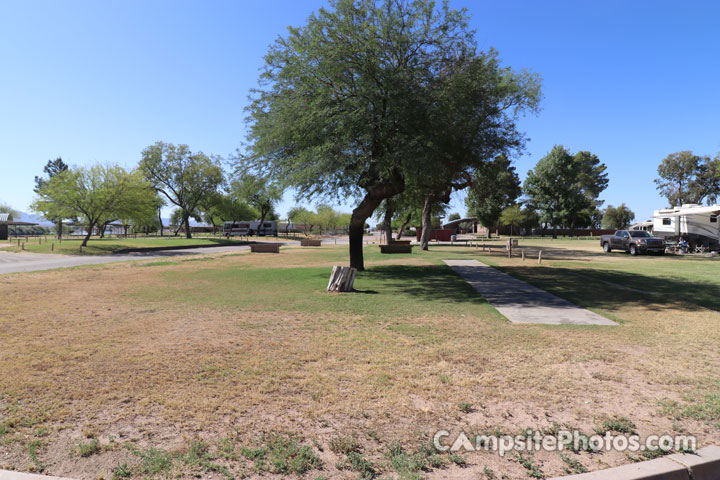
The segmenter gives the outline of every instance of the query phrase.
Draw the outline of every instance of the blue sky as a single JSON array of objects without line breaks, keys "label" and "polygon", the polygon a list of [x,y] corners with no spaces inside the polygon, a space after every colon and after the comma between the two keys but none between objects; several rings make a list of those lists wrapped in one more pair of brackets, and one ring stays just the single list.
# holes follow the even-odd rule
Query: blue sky
[{"label": "blue sky", "polygon": [[[26,211],[33,198],[33,180],[48,160],[60,156],[71,165],[87,165],[99,162],[135,166],[143,148],[157,141],[188,144],[194,150],[225,156],[239,148],[245,136],[244,111],[250,89],[255,86],[267,47],[291,25],[302,25],[310,12],[326,3],[320,0],[208,1],[71,1],[0,0],[0,201]],[[595,152],[608,167],[610,185],[601,197],[608,204],[627,203],[641,220],[666,203],[657,195],[653,181],[658,163],[668,154],[685,149],[712,156],[720,152],[720,2],[622,1],[452,1],[453,6],[468,7],[481,49],[495,47],[506,65],[535,70],[543,77],[544,101],[539,116],[524,118],[519,125],[531,140],[524,155],[515,161],[521,177],[556,144]],[[288,194],[278,209],[283,214],[295,202]],[[464,212],[463,198],[456,198],[452,210]]]}]

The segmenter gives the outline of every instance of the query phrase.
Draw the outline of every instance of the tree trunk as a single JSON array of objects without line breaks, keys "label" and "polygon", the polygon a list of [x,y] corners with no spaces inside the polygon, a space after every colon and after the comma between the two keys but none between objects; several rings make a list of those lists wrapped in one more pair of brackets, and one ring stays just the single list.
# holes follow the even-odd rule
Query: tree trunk
[{"label": "tree trunk", "polygon": [[428,250],[429,242],[431,234],[432,225],[431,224],[431,214],[433,202],[432,201],[432,196],[428,195],[425,199],[423,207],[422,216],[422,224],[421,247],[422,250]]},{"label": "tree trunk", "polygon": [[85,236],[81,245],[82,247],[86,247],[87,243],[90,238],[92,234],[93,229],[95,228],[95,224],[91,222],[88,226],[88,230],[86,236]]},{"label": "tree trunk", "polygon": [[552,237],[553,239],[557,239],[557,228],[554,224],[553,227],[553,233]]},{"label": "tree trunk", "polygon": [[192,237],[190,230],[189,219],[189,214],[185,212],[183,212],[183,223],[185,230],[185,234],[187,239],[191,239]]},{"label": "tree trunk", "polygon": [[57,231],[57,235],[58,239],[61,239],[62,237],[62,220],[61,218],[57,220],[57,227],[56,225]]},{"label": "tree trunk", "polygon": [[363,238],[366,221],[380,204],[384,198],[377,198],[367,193],[361,202],[352,212],[349,229],[349,244],[350,266],[360,271],[364,271],[363,242]]},{"label": "tree trunk", "polygon": [[158,217],[160,228],[160,235],[162,238],[163,234],[163,230],[164,228],[161,215],[161,209],[158,209]]},{"label": "tree trunk", "polygon": [[104,238],[105,232],[107,227],[107,223],[103,223],[100,229],[99,236],[100,239]]},{"label": "tree trunk", "polygon": [[388,199],[386,202],[386,207],[383,226],[385,233],[386,243],[391,243],[392,239],[392,218],[394,214],[394,207],[391,201]]},{"label": "tree trunk", "polygon": [[397,240],[401,239],[405,229],[410,222],[411,220],[412,213],[409,213],[399,228],[397,234]]}]

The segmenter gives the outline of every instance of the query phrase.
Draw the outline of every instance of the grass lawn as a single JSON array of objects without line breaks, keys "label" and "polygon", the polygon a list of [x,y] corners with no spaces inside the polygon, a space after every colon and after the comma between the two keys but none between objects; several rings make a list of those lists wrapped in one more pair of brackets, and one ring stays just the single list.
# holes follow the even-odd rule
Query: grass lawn
[{"label": "grass lawn", "polygon": [[[132,249],[155,248],[161,247],[168,248],[192,246],[230,245],[237,244],[240,240],[236,238],[226,239],[221,237],[209,238],[197,238],[187,239],[183,237],[114,238],[92,238],[88,241],[88,245],[80,251],[80,246],[83,238],[64,238],[60,241],[56,239],[39,237],[20,239],[25,241],[24,250],[37,253],[54,253],[70,255],[109,255],[125,249]],[[2,243],[7,245],[2,251],[17,252],[21,250],[16,240]]]},{"label": "grass lawn", "polygon": [[[366,246],[366,270],[356,278],[357,294],[329,294],[324,291],[332,264],[347,264],[347,245],[314,249],[284,248],[279,255],[242,253],[86,267],[79,270],[37,272],[0,277],[5,303],[0,319],[0,467],[85,478],[175,477],[242,478],[264,475],[315,478],[521,478],[603,468],[632,461],[624,453],[540,452],[530,457],[479,452],[456,455],[438,454],[427,446],[435,430],[518,434],[529,428],[550,431],[561,427],[591,433],[613,424],[632,425],[641,435],[684,432],[697,435],[701,445],[720,442],[720,350],[720,282],[715,259],[688,257],[631,257],[623,253],[603,254],[595,240],[520,240],[528,259],[512,258],[467,247],[446,246],[407,255],[380,255],[377,246]],[[475,258],[620,322],[617,327],[512,325],[441,261],[450,258]],[[543,250],[543,265],[536,262],[537,250]]]}]

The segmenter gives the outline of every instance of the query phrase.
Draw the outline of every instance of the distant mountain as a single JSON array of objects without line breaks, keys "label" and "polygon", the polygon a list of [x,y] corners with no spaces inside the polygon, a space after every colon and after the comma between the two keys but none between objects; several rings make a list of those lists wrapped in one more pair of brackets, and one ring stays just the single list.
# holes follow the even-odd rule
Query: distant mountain
[{"label": "distant mountain", "polygon": [[28,213],[24,212],[20,212],[20,218],[14,217],[15,221],[27,222],[36,223],[44,227],[51,227],[53,224],[41,216]]}]

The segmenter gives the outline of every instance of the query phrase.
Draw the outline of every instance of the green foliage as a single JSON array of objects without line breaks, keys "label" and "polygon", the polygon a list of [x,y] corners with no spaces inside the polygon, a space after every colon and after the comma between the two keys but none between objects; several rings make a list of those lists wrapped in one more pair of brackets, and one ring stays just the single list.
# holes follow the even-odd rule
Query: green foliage
[{"label": "green foliage", "polygon": [[528,172],[524,185],[524,190],[530,206],[540,211],[540,219],[554,227],[563,226],[578,228],[590,226],[596,223],[597,209],[601,202],[596,199],[607,186],[608,182],[606,168],[595,155],[585,151],[581,151],[573,155],[564,147],[556,145],[549,154],[539,160],[534,169]]},{"label": "green foliage", "polygon": [[347,455],[352,452],[361,452],[361,445],[355,438],[351,437],[337,437],[330,440],[330,448],[332,452],[338,454],[338,455],[343,454]]},{"label": "green foliage", "polygon": [[42,213],[48,218],[79,218],[86,226],[88,233],[83,243],[84,247],[94,228],[116,219],[128,218],[147,208],[153,208],[154,192],[138,171],[128,171],[118,166],[97,165],[92,167],[69,169],[57,174],[44,183],[33,205],[34,210]]},{"label": "green foliage", "polygon": [[240,194],[240,190],[234,181],[228,192],[224,194],[218,194],[205,209],[203,219],[208,223],[219,225],[227,221],[235,222],[244,221],[252,221],[260,218],[260,212],[249,204]]},{"label": "green foliage", "polygon": [[603,211],[602,224],[603,228],[614,229],[623,229],[631,224],[635,217],[634,212],[627,207],[623,202],[620,206],[616,207],[610,205]]},{"label": "green foliage", "polygon": [[135,452],[141,456],[141,469],[142,473],[153,476],[167,473],[171,469],[173,460],[171,454],[165,450],[153,448],[150,448],[146,450],[137,452]]},{"label": "green foliage", "polygon": [[77,447],[78,454],[82,457],[88,457],[100,452],[101,451],[101,447],[97,439],[93,438],[86,442],[78,442]]},{"label": "green foliage", "polygon": [[658,167],[659,178],[655,179],[657,188],[663,196],[667,198],[670,206],[680,206],[687,203],[701,204],[706,199],[711,203],[716,201],[720,191],[720,154],[711,160],[709,156],[699,156],[690,151],[682,151],[668,155]]},{"label": "green foliage", "polygon": [[588,471],[586,467],[577,459],[573,458],[568,455],[560,454],[561,459],[566,465],[564,468],[566,474],[577,474],[584,473]]},{"label": "green foliage", "polygon": [[255,210],[259,215],[259,219],[262,223],[274,212],[274,208],[277,203],[282,197],[282,190],[278,184],[272,182],[269,178],[245,173],[232,183],[231,189],[236,199],[245,201],[249,207]]},{"label": "green foliage", "polygon": [[164,196],[172,204],[177,206],[182,212],[182,218],[186,228],[186,236],[190,239],[189,222],[190,216],[200,216],[199,210],[204,203],[208,203],[217,192],[218,188],[225,180],[218,159],[209,157],[202,153],[192,153],[187,145],[175,145],[158,142],[143,151],[139,169],[154,188]]},{"label": "green foliage", "polygon": [[466,204],[470,216],[476,217],[482,225],[489,228],[497,225],[503,210],[514,203],[521,193],[520,181],[515,169],[511,164],[511,160],[505,155],[500,155],[493,160],[480,165],[473,174],[473,182],[466,198]]},{"label": "green foliage", "polygon": [[693,396],[687,396],[681,401],[664,400],[661,404],[660,413],[675,419],[684,419],[688,418],[716,425],[720,428],[720,392],[714,391]]},{"label": "green foliage", "polygon": [[47,176],[47,178],[43,177],[35,176],[35,186],[34,191],[37,195],[51,178],[58,174],[68,170],[68,165],[63,161],[61,157],[59,157],[54,160],[49,160],[43,169],[44,172]]},{"label": "green foliage", "polygon": [[125,462],[116,466],[112,471],[112,480],[119,480],[132,477],[132,471]]},{"label": "green foliage", "polygon": [[464,402],[460,402],[458,407],[461,412],[466,413],[470,413],[474,410],[472,404]]},{"label": "green foliage", "polygon": [[624,434],[635,434],[635,425],[631,420],[626,417],[620,417],[616,416],[614,417],[606,418],[602,420],[595,430],[599,434],[604,434],[609,431]]},{"label": "green foliage", "polygon": [[458,220],[462,218],[460,214],[458,213],[452,213],[448,216],[447,221],[450,222],[456,220]]},{"label": "green foliage", "polygon": [[354,212],[355,220],[350,227],[351,265],[362,269],[362,226],[382,201],[409,189],[421,192],[447,191],[457,187],[453,182],[469,183],[469,170],[492,154],[521,146],[522,136],[515,130],[514,118],[523,110],[535,108],[540,93],[536,76],[500,67],[496,52],[478,52],[464,11],[451,10],[446,2],[439,6],[429,0],[411,2],[334,0],[329,7],[311,15],[304,27],[290,28],[288,36],[277,40],[266,56],[266,66],[250,112],[250,154],[246,160],[253,169],[271,174],[284,184],[295,188],[300,196],[364,197]]},{"label": "green foliage", "polygon": [[337,468],[341,470],[350,470],[359,473],[359,478],[363,480],[371,480],[375,478],[377,474],[376,468],[371,462],[364,458],[362,454],[356,451],[351,451],[346,454],[347,458],[338,464]]},{"label": "green foliage", "polygon": [[296,439],[276,434],[271,434],[264,437],[262,446],[256,449],[244,448],[240,451],[245,457],[255,462],[256,468],[260,471],[266,471],[279,474],[303,474],[312,469],[317,468],[321,465],[320,459],[316,456],[311,447],[299,443]]},{"label": "green foliage", "polygon": [[288,213],[288,220],[297,226],[295,228],[301,227],[304,234],[328,232],[333,232],[339,229],[347,231],[350,221],[350,214],[340,212],[325,204],[319,204],[316,208],[316,212],[313,212],[303,207],[297,206],[290,209]]},{"label": "green foliage", "polygon": [[[413,453],[406,451],[399,442],[392,442],[387,448],[385,455],[392,469],[396,471],[401,479],[417,479],[421,478],[421,472],[433,468],[440,468],[446,464],[447,459],[437,451],[432,443],[424,444]],[[449,460],[459,465],[464,465],[464,458],[458,455]]]},{"label": "green foliage", "polygon": [[539,467],[535,462],[535,459],[531,456],[524,456],[521,454],[517,454],[516,460],[527,470],[528,476],[532,478],[536,478],[540,479],[545,477],[545,476]]},{"label": "green foliage", "polygon": [[514,205],[508,207],[504,209],[501,215],[499,220],[502,225],[509,225],[511,228],[511,235],[515,227],[523,223],[526,219],[523,211],[519,205]]}]

